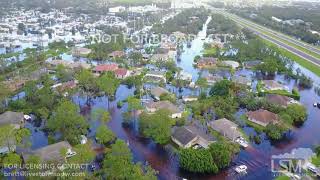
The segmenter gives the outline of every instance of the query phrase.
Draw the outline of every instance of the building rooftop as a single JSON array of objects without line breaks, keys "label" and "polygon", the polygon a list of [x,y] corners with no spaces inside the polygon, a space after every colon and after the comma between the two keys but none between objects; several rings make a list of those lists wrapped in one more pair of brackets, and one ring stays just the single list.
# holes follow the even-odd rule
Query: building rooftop
[{"label": "building rooftop", "polygon": [[248,117],[250,121],[254,120],[261,123],[262,124],[266,125],[265,126],[271,123],[277,123],[279,119],[278,115],[274,113],[268,111],[266,110],[260,109],[256,111],[251,111],[247,113]]},{"label": "building rooftop", "polygon": [[230,139],[231,140],[235,140],[237,138],[242,136],[242,135],[238,129],[238,125],[235,123],[227,119],[223,118],[224,119],[214,120],[207,123],[209,124],[206,124],[214,130],[220,133],[224,136]]},{"label": "building rooftop", "polygon": [[101,72],[114,71],[118,69],[118,64],[104,64],[100,65],[97,65],[94,70],[97,72]]},{"label": "building rooftop", "polygon": [[23,123],[24,118],[24,114],[20,112],[16,112],[8,111],[2,114],[0,114],[0,126],[2,126],[12,124],[12,125],[19,124]]},{"label": "building rooftop", "polygon": [[156,87],[152,88],[150,92],[152,96],[157,97],[159,97],[163,94],[169,93],[169,91],[161,87]]},{"label": "building rooftop", "polygon": [[181,111],[177,106],[168,101],[160,101],[156,102],[151,102],[146,104],[146,107],[149,109],[157,109],[155,110],[165,109],[171,112],[172,113],[180,113]]},{"label": "building rooftop", "polygon": [[31,153],[24,154],[23,156],[25,160],[29,158],[30,155],[34,155],[39,156],[42,161],[60,161],[62,160],[67,156],[62,154],[62,151],[67,151],[67,150],[72,148],[70,144],[66,141],[62,141],[54,144],[49,145],[31,152]]},{"label": "building rooftop", "polygon": [[282,106],[287,106],[292,100],[292,98],[285,96],[274,94],[267,94],[266,96],[266,100],[271,103],[276,104]]}]

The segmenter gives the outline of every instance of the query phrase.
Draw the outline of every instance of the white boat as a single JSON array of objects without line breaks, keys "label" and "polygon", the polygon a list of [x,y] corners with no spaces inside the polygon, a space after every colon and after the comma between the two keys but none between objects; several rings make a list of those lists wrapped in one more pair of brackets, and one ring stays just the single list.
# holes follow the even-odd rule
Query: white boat
[{"label": "white boat", "polygon": [[243,147],[246,148],[248,147],[248,142],[242,137],[238,138],[234,141]]},{"label": "white boat", "polygon": [[235,170],[237,173],[247,173],[247,166],[245,165],[239,165],[241,166],[237,166]]},{"label": "white boat", "polygon": [[27,115],[24,115],[24,119],[28,121],[31,120],[32,120],[31,116]]}]

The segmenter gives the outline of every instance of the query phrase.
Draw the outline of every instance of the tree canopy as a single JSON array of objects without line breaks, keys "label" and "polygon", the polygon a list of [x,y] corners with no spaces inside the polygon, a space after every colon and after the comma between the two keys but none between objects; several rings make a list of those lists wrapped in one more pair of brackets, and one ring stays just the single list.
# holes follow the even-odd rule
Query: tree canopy
[{"label": "tree canopy", "polygon": [[55,110],[49,120],[47,126],[52,132],[57,133],[61,133],[61,139],[63,139],[67,140],[72,144],[79,144],[81,135],[86,134],[88,126],[88,124],[85,119],[85,118],[80,115],[79,114],[79,110],[77,106],[71,102],[66,100],[63,100]]}]

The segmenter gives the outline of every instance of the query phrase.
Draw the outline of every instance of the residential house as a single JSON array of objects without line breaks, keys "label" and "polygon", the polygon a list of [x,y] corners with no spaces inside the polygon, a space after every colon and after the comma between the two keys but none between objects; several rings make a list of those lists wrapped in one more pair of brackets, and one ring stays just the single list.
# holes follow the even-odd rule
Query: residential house
[{"label": "residential house", "polygon": [[157,102],[151,102],[146,104],[146,108],[147,112],[152,113],[153,113],[159,110],[163,109],[167,110],[171,113],[170,116],[172,118],[181,118],[183,112],[175,105],[168,101],[159,101]]},{"label": "residential house", "polygon": [[169,55],[167,54],[154,54],[153,56],[152,54],[151,61],[155,62],[164,61],[168,61],[169,59]]},{"label": "residential house", "polygon": [[74,89],[77,87],[78,81],[76,80],[72,80],[67,82],[61,83],[56,85],[57,89],[59,92],[63,92],[67,90]]},{"label": "residential house", "polygon": [[89,55],[92,51],[91,50],[91,49],[80,47],[74,47],[72,50],[72,55],[76,57],[85,56]]},{"label": "residential house", "polygon": [[26,79],[14,78],[16,79],[12,79],[4,81],[3,83],[10,91],[14,92],[18,90],[23,88],[27,80]]},{"label": "residential house", "polygon": [[161,43],[161,44],[160,48],[167,49],[172,51],[176,51],[177,45],[175,43],[171,42],[165,42]]},{"label": "residential house", "polygon": [[239,131],[238,126],[238,125],[231,121],[227,119],[223,118],[224,119],[215,120],[208,122],[207,125],[214,130],[218,132],[222,135],[230,140],[234,141],[238,138],[242,137],[242,133]]},{"label": "residential house", "polygon": [[232,82],[235,82],[233,83],[246,86],[250,86],[252,85],[252,81],[246,77],[242,76],[236,76],[232,78]]},{"label": "residential house", "polygon": [[221,64],[225,66],[231,67],[233,69],[237,69],[240,65],[238,62],[234,61],[222,61]]},{"label": "residential house", "polygon": [[48,63],[48,64],[53,67],[57,67],[58,65],[62,65],[67,68],[74,69],[90,69],[91,67],[91,65],[87,63],[83,62],[77,62],[62,60],[51,60],[46,62]]},{"label": "residential house", "polygon": [[[43,162],[53,162],[51,161],[60,162],[64,162],[67,156],[68,156],[67,153],[71,151],[72,147],[67,141],[63,141],[53,144],[49,145],[39,149],[26,153],[25,153],[22,155],[24,160],[28,160],[31,155],[34,155],[40,157],[40,160]],[[66,154],[65,155],[63,154],[64,150]]]},{"label": "residential house", "polygon": [[274,80],[263,80],[262,82],[263,84],[265,89],[270,91],[281,90],[289,91],[289,88],[286,86]]},{"label": "residential house", "polygon": [[109,13],[117,13],[125,11],[127,9],[123,6],[117,6],[115,7],[111,7],[108,9]]},{"label": "residential house", "polygon": [[250,61],[244,62],[244,67],[248,69],[252,69],[257,66],[263,63],[262,61],[256,60],[252,60],[254,61]]},{"label": "residential house", "polygon": [[24,114],[20,112],[16,112],[8,111],[2,114],[0,114],[0,126],[11,125],[15,127],[13,128],[19,129],[23,126],[24,122]]},{"label": "residential house", "polygon": [[123,79],[129,76],[130,74],[130,73],[127,69],[123,68],[119,68],[114,71],[115,75],[118,79]]},{"label": "residential house", "polygon": [[113,58],[120,58],[125,56],[125,52],[123,51],[114,51],[108,55],[110,56],[108,57]]},{"label": "residential house", "polygon": [[177,32],[173,32],[172,35],[177,39],[175,40],[184,39],[186,38],[186,34],[179,31],[175,31]]},{"label": "residential house", "polygon": [[156,80],[157,81],[164,81],[166,84],[166,81],[165,72],[161,71],[150,71],[149,72],[148,71],[144,77],[145,78],[149,78],[147,79],[151,78]]},{"label": "residential house", "polygon": [[[9,125],[13,126],[10,128],[15,129],[21,129],[19,128],[23,127],[24,121],[24,114],[19,112],[14,112],[8,111],[0,115],[0,127],[3,126]],[[16,143],[14,138],[12,137],[13,138],[7,137],[10,139],[3,139],[5,142],[3,146],[0,146],[0,154],[4,154],[8,153],[12,151],[15,151],[16,147]]]},{"label": "residential house", "polygon": [[98,74],[102,74],[106,72],[111,72],[109,71],[113,72],[119,68],[118,64],[100,64],[102,65],[98,65],[94,68],[93,72]]},{"label": "residential house", "polygon": [[183,80],[186,81],[192,81],[192,74],[189,73],[184,71],[180,71],[182,72],[177,73],[175,77],[177,79]]},{"label": "residential house", "polygon": [[208,75],[204,77],[207,81],[207,82],[209,85],[213,85],[218,82],[223,80],[223,77],[216,75],[208,74]]},{"label": "residential house", "polygon": [[183,102],[186,102],[184,103],[188,102],[197,101],[198,99],[198,97],[194,96],[183,96],[182,98]]},{"label": "residential house", "polygon": [[150,92],[151,95],[155,100],[160,101],[160,96],[164,94],[168,94],[169,92],[169,91],[161,87],[155,87],[151,89]]},{"label": "residential house", "polygon": [[217,58],[209,57],[204,57],[200,58],[197,62],[197,64],[196,62],[198,68],[209,68],[214,67],[216,66],[218,62]]},{"label": "residential house", "polygon": [[269,124],[275,124],[279,122],[279,116],[276,114],[268,111],[266,110],[260,109],[256,111],[249,111],[247,114],[248,120],[252,122],[262,126],[265,127]]},{"label": "residential house", "polygon": [[292,98],[285,96],[274,94],[267,94],[266,97],[267,102],[278,105],[284,107],[286,107],[291,104],[298,103],[300,102],[298,102]]},{"label": "residential house", "polygon": [[174,129],[171,137],[172,141],[176,143],[179,147],[184,148],[190,148],[196,145],[199,145],[204,148],[208,148],[210,144],[214,143],[216,140],[214,137],[207,132],[195,125],[187,125],[189,126],[178,127]]},{"label": "residential house", "polygon": [[220,39],[214,39],[210,44],[212,48],[213,48],[217,47],[221,49],[224,48],[224,43],[220,41],[222,40]]}]

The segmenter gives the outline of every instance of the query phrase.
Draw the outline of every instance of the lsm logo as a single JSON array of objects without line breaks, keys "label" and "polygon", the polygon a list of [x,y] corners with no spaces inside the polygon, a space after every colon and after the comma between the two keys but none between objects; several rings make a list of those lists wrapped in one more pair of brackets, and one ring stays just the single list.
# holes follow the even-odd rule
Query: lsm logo
[{"label": "lsm logo", "polygon": [[298,175],[303,176],[305,173],[305,169],[307,169],[310,163],[311,159],[315,154],[311,149],[307,148],[297,148],[299,149],[294,149],[289,153],[282,154],[278,155],[272,155],[271,160],[271,170],[274,175],[275,176],[279,176],[284,174],[287,175]]}]

